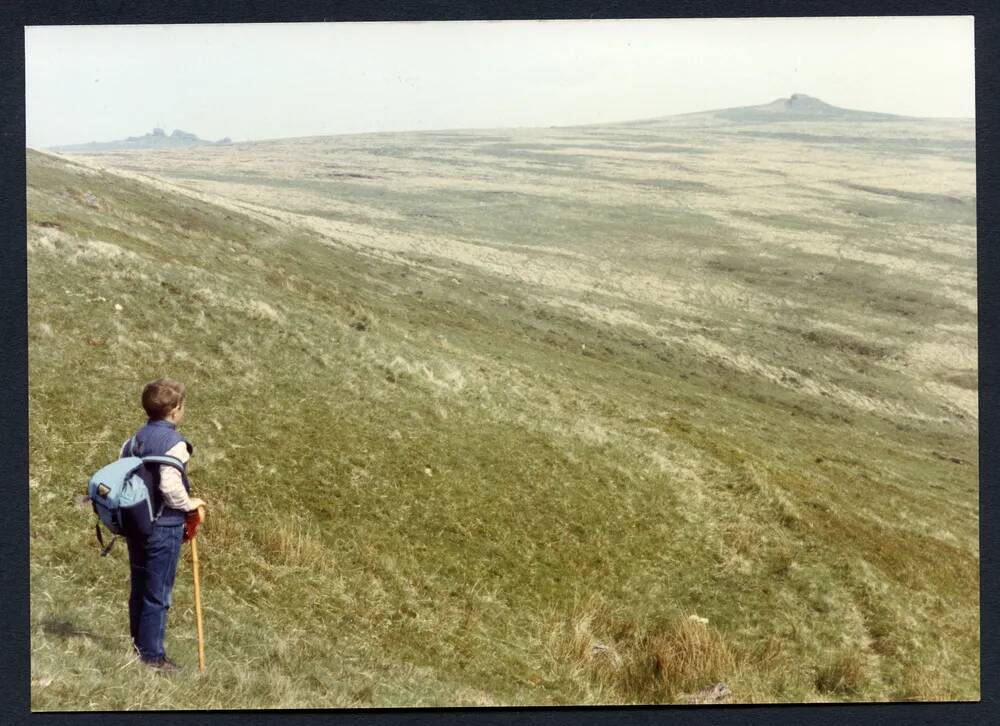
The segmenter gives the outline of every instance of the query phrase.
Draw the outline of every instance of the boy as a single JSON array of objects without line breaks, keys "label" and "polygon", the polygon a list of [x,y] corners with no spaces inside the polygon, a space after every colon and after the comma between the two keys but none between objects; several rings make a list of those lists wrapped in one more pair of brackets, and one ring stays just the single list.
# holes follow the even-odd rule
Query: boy
[{"label": "boy", "polygon": [[[180,667],[167,657],[164,650],[166,621],[184,533],[187,513],[205,505],[201,499],[190,497],[187,476],[173,467],[149,465],[142,470],[143,478],[150,491],[154,513],[158,513],[149,538],[131,537],[126,538],[129,553],[131,584],[129,603],[129,617],[131,638],[141,660],[157,670],[175,670]],[[121,456],[142,456],[165,455],[176,458],[186,465],[194,448],[176,429],[184,417],[185,385],[177,381],[162,378],[149,383],[144,387],[141,400],[149,421],[122,446]]]}]

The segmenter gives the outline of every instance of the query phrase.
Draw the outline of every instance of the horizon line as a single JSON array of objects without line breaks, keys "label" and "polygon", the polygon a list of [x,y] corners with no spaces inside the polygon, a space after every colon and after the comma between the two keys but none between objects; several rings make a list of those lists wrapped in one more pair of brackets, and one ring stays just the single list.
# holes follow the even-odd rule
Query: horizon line
[{"label": "horizon line", "polygon": [[[231,139],[228,144],[204,138],[193,132],[188,132],[176,126],[164,135],[168,138],[177,131],[194,134],[205,145],[227,146],[237,144],[304,139],[385,134],[408,134],[504,130],[569,129],[585,127],[647,122],[734,110],[759,108],[782,101],[787,101],[796,96],[813,99],[838,110],[896,117],[901,120],[916,121],[924,120],[947,121],[975,121],[976,116],[912,116],[888,112],[846,108],[828,104],[817,97],[804,93],[797,92],[768,102],[744,106],[732,106],[671,114],[607,121],[566,124],[498,126],[442,127],[426,129],[405,129],[337,132],[290,136],[281,136],[258,138],[233,139],[227,135],[221,137]],[[128,141],[125,139],[113,139],[108,141],[92,141],[41,146],[26,143],[24,147],[39,150],[57,150],[61,148],[87,146],[93,144],[110,144]],[[155,130],[167,131],[163,126],[157,125],[143,136],[152,136]]]}]

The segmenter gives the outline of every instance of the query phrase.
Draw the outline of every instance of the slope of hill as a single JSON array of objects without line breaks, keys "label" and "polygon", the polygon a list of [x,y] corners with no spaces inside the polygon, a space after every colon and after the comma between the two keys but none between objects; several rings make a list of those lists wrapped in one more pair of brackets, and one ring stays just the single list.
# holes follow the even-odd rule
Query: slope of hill
[{"label": "slope of hill", "polygon": [[[673,702],[724,681],[737,702],[977,698],[979,693],[975,217],[974,156],[968,128],[960,123],[894,120],[671,129],[621,125],[569,129],[364,135],[68,158],[28,154],[32,703],[38,709],[313,707]],[[97,558],[89,510],[74,503],[88,477],[141,420],[136,400],[141,383],[166,373],[190,385],[188,434],[198,447],[191,476],[211,507],[201,550],[210,674],[197,677],[189,568],[182,562],[167,644],[188,669],[177,679],[154,678],[128,659],[125,550]]]}]

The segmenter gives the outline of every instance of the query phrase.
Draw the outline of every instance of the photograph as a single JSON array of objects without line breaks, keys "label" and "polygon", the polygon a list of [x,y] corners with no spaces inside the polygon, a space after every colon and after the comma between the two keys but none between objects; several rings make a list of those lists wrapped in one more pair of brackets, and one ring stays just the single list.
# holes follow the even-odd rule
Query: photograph
[{"label": "photograph", "polygon": [[30,706],[33,712],[312,709],[980,702],[980,491],[975,22],[971,15],[920,16],[35,25],[24,26]]}]

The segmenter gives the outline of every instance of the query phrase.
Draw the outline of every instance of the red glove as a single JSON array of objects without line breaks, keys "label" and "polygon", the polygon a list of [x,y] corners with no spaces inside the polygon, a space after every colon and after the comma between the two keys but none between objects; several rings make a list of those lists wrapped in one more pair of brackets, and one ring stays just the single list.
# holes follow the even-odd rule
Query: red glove
[{"label": "red glove", "polygon": [[186,516],[185,529],[182,542],[186,542],[195,538],[197,529],[199,525],[205,518],[205,512],[204,507],[199,507],[188,512]]}]

